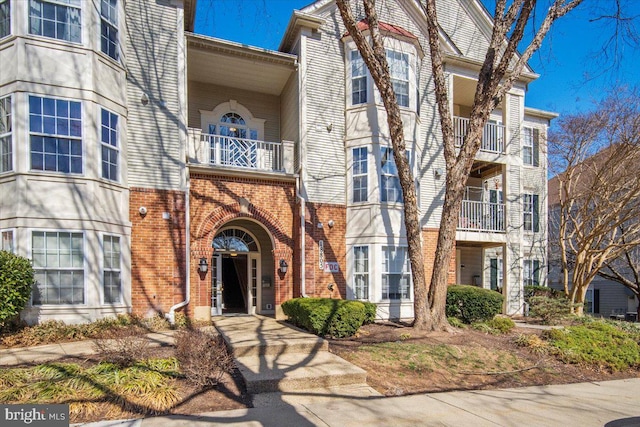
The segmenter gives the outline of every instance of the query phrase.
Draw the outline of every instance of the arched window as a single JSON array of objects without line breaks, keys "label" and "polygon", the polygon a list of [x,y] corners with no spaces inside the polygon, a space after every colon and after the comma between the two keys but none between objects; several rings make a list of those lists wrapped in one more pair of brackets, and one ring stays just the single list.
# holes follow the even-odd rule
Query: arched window
[{"label": "arched window", "polygon": [[248,128],[246,121],[241,115],[233,112],[229,112],[221,116],[218,124],[209,124],[209,133],[227,137],[258,140],[258,133],[257,129],[252,129]]},{"label": "arched window", "polygon": [[227,229],[218,233],[213,240],[212,247],[217,251],[244,252],[258,252],[258,246],[253,237],[244,231],[239,229]]}]

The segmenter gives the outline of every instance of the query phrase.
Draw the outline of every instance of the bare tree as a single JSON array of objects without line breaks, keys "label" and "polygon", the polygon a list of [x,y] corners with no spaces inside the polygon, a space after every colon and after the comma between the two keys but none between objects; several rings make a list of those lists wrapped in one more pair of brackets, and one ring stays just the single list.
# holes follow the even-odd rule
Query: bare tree
[{"label": "bare tree", "polygon": [[[640,182],[638,178],[640,157],[640,103],[637,92],[620,91],[601,103],[595,111],[568,116],[559,120],[559,130],[550,135],[549,146],[552,168],[563,171],[550,181],[550,197],[551,244],[558,248],[564,292],[572,301],[572,311],[579,315],[583,315],[583,305],[587,289],[596,275],[600,274],[623,279],[624,275],[619,263],[626,258],[632,264],[632,256],[640,247]],[[638,270],[637,262],[632,269]]]},{"label": "bare tree", "polygon": [[446,167],[446,188],[431,282],[426,286],[420,239],[420,227],[413,178],[404,154],[405,148],[400,113],[391,82],[382,39],[379,31],[375,0],[363,0],[365,17],[368,23],[369,40],[357,26],[349,0],[336,0],[343,20],[374,80],[385,106],[393,150],[404,198],[405,220],[409,254],[413,276],[415,329],[450,330],[445,313],[448,266],[454,248],[457,223],[466,184],[476,155],[481,144],[483,130],[490,114],[502,101],[505,95],[520,77],[528,61],[541,44],[554,22],[578,6],[583,0],[553,0],[528,43],[523,43],[524,30],[533,24],[537,0],[512,0],[508,6],[507,0],[496,0],[495,5],[492,33],[484,60],[478,75],[476,91],[467,129],[460,147],[456,150],[452,114],[444,69],[436,0],[422,0],[418,2],[424,13],[427,24],[433,82],[441,127]]}]

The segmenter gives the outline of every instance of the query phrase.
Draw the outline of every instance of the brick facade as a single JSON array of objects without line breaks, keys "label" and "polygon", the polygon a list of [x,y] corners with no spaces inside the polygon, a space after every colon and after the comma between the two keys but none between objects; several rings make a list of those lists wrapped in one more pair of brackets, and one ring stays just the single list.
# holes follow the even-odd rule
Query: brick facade
[{"label": "brick facade", "polygon": [[[130,188],[130,210],[129,215],[132,225],[131,248],[131,296],[133,313],[146,316],[156,313],[166,313],[171,306],[184,300],[185,262],[186,237],[185,232],[185,193],[177,191],[137,188]],[[140,213],[140,207],[145,207],[147,211],[144,215]]]},{"label": "brick facade", "polygon": [[[345,241],[346,229],[346,206],[340,205],[313,203],[306,203],[306,212],[305,216],[306,228],[305,252],[306,256],[305,272],[306,282],[305,286],[307,296],[316,297],[346,298],[346,245]],[[339,266],[339,271],[334,273],[326,272],[320,268],[320,241],[322,241],[324,252],[324,261],[331,262],[337,262]],[[329,289],[329,284],[333,284],[333,290]],[[333,226],[328,225],[333,221]],[[321,229],[318,224],[322,224]]]},{"label": "brick facade", "polygon": [[[433,265],[435,258],[439,229],[435,228],[423,228],[422,232],[423,238],[423,256],[425,268],[425,280],[427,284],[430,283],[433,272]],[[454,246],[449,264],[447,284],[452,285],[456,283],[456,267],[455,246]]]},{"label": "brick facade", "polygon": [[[276,307],[294,296],[294,278],[299,273],[298,262],[293,261],[294,252],[299,240],[299,220],[294,181],[275,181],[252,178],[224,177],[192,173],[190,189],[191,236],[191,303],[188,310],[192,315],[197,307],[211,307],[211,272],[204,274],[198,272],[198,261],[202,257],[210,260],[213,253],[212,242],[218,230],[224,225],[235,219],[250,219],[260,224],[270,235],[273,243],[272,254],[274,276],[275,300]],[[282,258],[291,266],[286,274],[279,273],[277,265]]]}]

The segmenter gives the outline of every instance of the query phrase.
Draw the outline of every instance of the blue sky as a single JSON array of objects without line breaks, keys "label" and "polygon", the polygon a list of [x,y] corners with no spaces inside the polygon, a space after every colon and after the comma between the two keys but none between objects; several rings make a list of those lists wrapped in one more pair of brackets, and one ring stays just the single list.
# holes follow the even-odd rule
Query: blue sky
[{"label": "blue sky", "polygon": [[[603,73],[603,64],[609,63],[600,50],[610,33],[612,27],[601,21],[589,22],[590,18],[597,12],[588,8],[599,3],[587,0],[585,5],[566,16],[556,23],[541,49],[529,63],[541,77],[530,85],[526,98],[526,106],[553,111],[563,114],[572,113],[590,108],[593,102],[601,98],[609,88],[619,83],[631,86],[640,86],[640,49],[625,45],[621,47],[620,66],[616,71]],[[276,50],[279,44],[293,10],[302,8],[312,2],[311,0],[198,0],[195,32],[246,44]],[[632,14],[638,16],[636,26],[640,32],[640,0],[623,0],[633,9]],[[488,5],[490,0],[484,0]]]}]

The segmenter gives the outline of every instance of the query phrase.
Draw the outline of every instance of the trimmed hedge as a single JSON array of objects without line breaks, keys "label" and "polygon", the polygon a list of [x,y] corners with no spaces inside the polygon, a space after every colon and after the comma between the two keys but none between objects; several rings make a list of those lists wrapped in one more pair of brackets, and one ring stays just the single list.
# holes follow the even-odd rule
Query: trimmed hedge
[{"label": "trimmed hedge", "polygon": [[354,335],[364,323],[370,323],[375,321],[376,304],[355,301],[325,298],[296,298],[287,301],[282,304],[283,311],[292,323],[313,333],[320,336],[330,336],[340,338]]},{"label": "trimmed hedge", "polygon": [[465,323],[470,324],[477,322],[484,322],[493,319],[494,316],[502,312],[503,296],[499,292],[468,285],[454,285],[447,288],[446,311],[447,317],[456,317]]},{"label": "trimmed hedge", "polygon": [[0,329],[9,321],[17,317],[29,299],[34,281],[34,271],[29,260],[25,258],[6,251],[0,251]]}]

